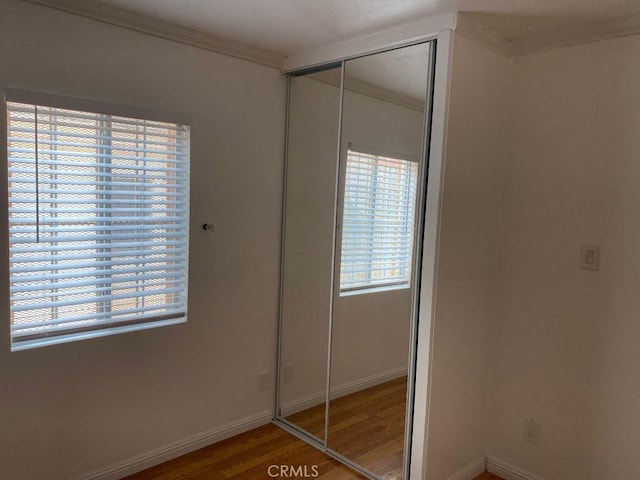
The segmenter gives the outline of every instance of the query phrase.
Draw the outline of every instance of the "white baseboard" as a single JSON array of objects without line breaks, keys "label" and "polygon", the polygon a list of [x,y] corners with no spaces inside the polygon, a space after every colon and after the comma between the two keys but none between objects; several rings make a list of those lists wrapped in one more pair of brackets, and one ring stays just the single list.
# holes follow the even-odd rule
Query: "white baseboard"
[{"label": "white baseboard", "polygon": [[[372,387],[388,382],[407,375],[407,367],[400,367],[342,384],[331,389],[331,399],[335,399]],[[281,410],[281,416],[286,417],[307,409],[316,406],[325,402],[325,394],[323,390],[303,398],[288,402],[282,405]]]},{"label": "white baseboard", "polygon": [[481,458],[471,463],[448,478],[447,480],[472,480],[480,474],[484,472],[486,468],[486,460],[483,458]]},{"label": "white baseboard", "polygon": [[243,419],[184,439],[154,450],[99,471],[78,477],[75,480],[118,480],[124,477],[151,467],[212,444],[267,424],[272,420],[272,411],[266,411]]},{"label": "white baseboard", "polygon": [[542,477],[526,471],[520,468],[490,456],[487,460],[487,470],[492,473],[506,480],[544,480]]},{"label": "white baseboard", "polygon": [[408,368],[405,366],[384,371],[376,374],[339,385],[331,389],[331,399],[335,399],[372,387],[388,382],[407,375]]},{"label": "white baseboard", "polygon": [[280,415],[285,418],[323,403],[325,402],[325,394],[321,392],[322,393],[315,393],[306,397],[296,400],[292,401],[282,404],[280,411]]}]

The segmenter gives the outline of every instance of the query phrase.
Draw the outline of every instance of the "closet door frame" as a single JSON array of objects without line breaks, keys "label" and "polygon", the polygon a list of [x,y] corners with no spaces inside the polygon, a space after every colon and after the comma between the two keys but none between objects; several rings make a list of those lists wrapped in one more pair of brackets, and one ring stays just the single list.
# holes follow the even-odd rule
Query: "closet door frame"
[{"label": "closet door frame", "polygon": [[[341,65],[340,104],[336,166],[336,181],[334,214],[333,283],[335,282],[336,244],[339,198],[340,149],[341,143],[345,61],[404,47],[431,42],[429,65],[431,70],[424,124],[423,149],[424,174],[420,178],[418,226],[422,224],[422,238],[417,239],[416,267],[412,276],[415,285],[413,297],[407,412],[405,427],[405,463],[403,473],[404,480],[421,480],[426,478],[426,462],[430,389],[431,383],[431,366],[439,236],[449,91],[453,33],[451,28],[436,33],[422,35],[403,41],[396,41],[383,45],[373,46],[358,53],[344,56],[336,60],[288,71],[287,88],[287,113],[285,139],[281,253],[280,306],[278,325],[273,423],[314,447],[372,479],[378,478],[350,460],[330,450],[327,446],[330,376],[331,328],[333,312],[329,326],[325,423],[325,437],[321,441],[280,416],[281,346],[282,316],[282,275],[286,213],[286,196],[287,150],[289,126],[289,100],[291,77],[334,66]],[[333,300],[334,289],[332,289],[331,304]]]}]

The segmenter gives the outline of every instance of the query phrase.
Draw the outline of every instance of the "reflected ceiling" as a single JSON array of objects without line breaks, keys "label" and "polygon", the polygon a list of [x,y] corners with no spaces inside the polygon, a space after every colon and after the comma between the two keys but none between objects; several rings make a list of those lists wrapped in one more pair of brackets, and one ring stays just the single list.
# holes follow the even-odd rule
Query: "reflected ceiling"
[{"label": "reflected ceiling", "polygon": [[[345,87],[350,90],[409,107],[418,110],[422,110],[426,99],[429,47],[427,43],[416,45],[346,61]],[[341,79],[341,69],[332,68],[307,76],[339,87]]]}]

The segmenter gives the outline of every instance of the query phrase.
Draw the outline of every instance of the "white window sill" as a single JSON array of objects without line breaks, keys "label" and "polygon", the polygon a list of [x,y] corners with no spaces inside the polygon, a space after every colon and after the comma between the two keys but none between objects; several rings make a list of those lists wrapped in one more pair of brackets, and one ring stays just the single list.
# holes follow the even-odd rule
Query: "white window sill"
[{"label": "white window sill", "polygon": [[187,319],[186,316],[181,318],[165,320],[155,322],[143,323],[132,325],[128,325],[119,327],[67,335],[61,335],[56,337],[42,338],[21,342],[12,343],[11,348],[12,352],[65,343],[88,339],[113,335],[135,331],[143,330],[182,323],[186,323]]}]

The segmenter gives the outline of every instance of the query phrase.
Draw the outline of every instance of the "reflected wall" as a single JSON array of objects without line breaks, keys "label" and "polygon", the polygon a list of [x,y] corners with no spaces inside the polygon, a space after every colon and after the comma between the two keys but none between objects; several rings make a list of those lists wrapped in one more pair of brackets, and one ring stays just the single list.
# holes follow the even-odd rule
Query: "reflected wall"
[{"label": "reflected wall", "polygon": [[[336,156],[339,130],[340,94],[339,86],[341,67],[318,73],[290,78],[289,119],[285,202],[286,208],[284,237],[281,320],[280,412],[283,417],[317,438],[324,439],[331,292],[332,286],[332,253],[335,212]],[[303,410],[305,415],[296,415]]]}]

